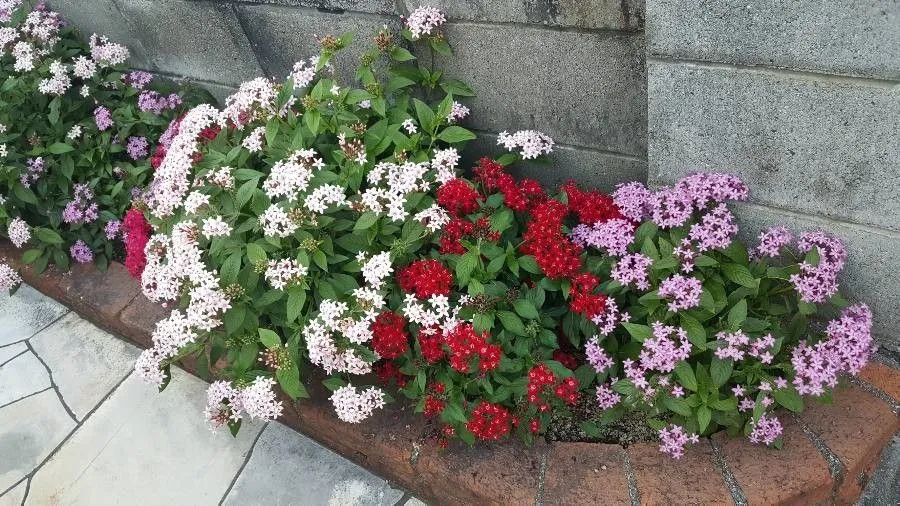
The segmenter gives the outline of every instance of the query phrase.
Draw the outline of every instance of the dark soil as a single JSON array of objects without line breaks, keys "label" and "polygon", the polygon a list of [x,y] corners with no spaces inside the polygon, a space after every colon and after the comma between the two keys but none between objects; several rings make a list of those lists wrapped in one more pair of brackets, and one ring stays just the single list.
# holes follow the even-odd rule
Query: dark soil
[{"label": "dark soil", "polygon": [[[546,435],[548,441],[575,442],[595,442],[613,444],[620,444],[626,446],[635,443],[657,441],[657,432],[647,424],[645,414],[638,411],[629,411],[618,420],[605,424],[601,423],[602,410],[597,407],[592,396],[584,396],[579,403],[572,410],[574,416],[568,417],[556,416],[552,419]],[[582,428],[582,423],[587,421],[594,422],[599,429],[599,435],[588,435]]]}]

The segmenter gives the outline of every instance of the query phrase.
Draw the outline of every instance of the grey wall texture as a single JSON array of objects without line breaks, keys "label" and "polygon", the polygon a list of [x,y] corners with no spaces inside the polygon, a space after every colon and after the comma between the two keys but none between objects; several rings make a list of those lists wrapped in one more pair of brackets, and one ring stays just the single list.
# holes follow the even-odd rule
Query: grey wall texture
[{"label": "grey wall texture", "polygon": [[[622,180],[648,180],[653,185],[665,185],[690,172],[708,170],[737,172],[752,186],[752,202],[737,207],[745,239],[752,240],[761,228],[783,222],[798,231],[821,227],[846,239],[852,256],[842,283],[855,298],[869,302],[876,314],[876,329],[885,348],[900,352],[900,224],[900,2],[893,0],[645,0],[579,0],[54,0],[53,5],[85,32],[99,31],[131,46],[138,67],[196,81],[222,98],[242,82],[259,75],[283,77],[294,62],[318,52],[314,36],[353,30],[362,38],[381,25],[399,26],[399,17],[420,4],[441,7],[450,19],[446,31],[457,57],[443,62],[448,73],[471,84],[478,96],[468,101],[474,112],[467,124],[481,135],[466,157],[495,153],[497,131],[534,128],[548,133],[559,143],[552,166],[526,165],[523,173],[554,184],[570,178],[607,189]],[[358,42],[335,63],[345,76],[354,67],[364,42]]]},{"label": "grey wall texture", "polygon": [[222,98],[242,82],[260,75],[284,77],[295,62],[318,53],[315,36],[355,31],[358,40],[335,61],[341,75],[351,77],[369,35],[383,25],[400,27],[400,17],[421,4],[444,9],[449,21],[445,30],[456,57],[441,62],[447,74],[470,84],[478,96],[464,100],[474,113],[465,123],[484,137],[467,151],[467,161],[483,154],[497,154],[496,134],[503,130],[538,129],[552,136],[559,145],[553,167],[529,165],[522,170],[551,184],[574,178],[609,189],[618,180],[647,178],[647,108],[643,0],[322,0],[51,0],[51,4],[85,33],[104,33],[132,47],[136,66],[202,84]]},{"label": "grey wall texture", "polygon": [[648,180],[655,185],[665,185],[693,171],[727,171],[739,174],[751,185],[751,203],[736,206],[745,238],[752,240],[761,228],[780,223],[798,231],[821,228],[845,239],[851,256],[841,284],[854,298],[867,302],[875,313],[876,331],[884,348],[896,353],[900,347],[900,200],[900,4],[895,0],[715,0],[648,0],[646,6],[648,101]]}]

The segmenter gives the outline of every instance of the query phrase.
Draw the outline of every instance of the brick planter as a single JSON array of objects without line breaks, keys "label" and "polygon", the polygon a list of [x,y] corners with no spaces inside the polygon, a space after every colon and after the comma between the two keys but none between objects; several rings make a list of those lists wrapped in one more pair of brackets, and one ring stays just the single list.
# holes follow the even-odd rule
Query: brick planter
[{"label": "brick planter", "polygon": [[[294,403],[284,397],[286,408],[281,421],[361,465],[436,504],[720,504],[732,501],[738,504],[814,504],[825,503],[851,504],[857,500],[885,445],[900,428],[900,371],[873,362],[853,381],[835,392],[833,405],[810,402],[802,416],[781,416],[785,429],[783,451],[751,445],[746,439],[719,434],[688,449],[682,460],[674,461],[659,453],[655,444],[638,444],[625,448],[610,444],[537,442],[531,449],[515,442],[438,450],[433,442],[425,441],[425,421],[397,402],[357,426],[337,420],[319,383],[310,384],[312,399]],[[127,338],[142,347],[149,347],[153,325],[168,312],[145,299],[122,265],[114,262],[105,273],[91,266],[75,266],[68,274],[51,269],[39,276],[19,261],[20,252],[0,241],[0,260],[20,268],[24,281],[105,329]],[[182,366],[194,373],[193,363]]]}]

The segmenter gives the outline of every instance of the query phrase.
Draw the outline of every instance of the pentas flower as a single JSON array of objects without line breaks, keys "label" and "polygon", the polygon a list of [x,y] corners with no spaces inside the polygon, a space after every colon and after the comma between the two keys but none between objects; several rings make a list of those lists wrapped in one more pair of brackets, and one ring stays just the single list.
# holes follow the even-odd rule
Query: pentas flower
[{"label": "pentas flower", "polygon": [[281,416],[283,409],[282,403],[278,401],[274,389],[276,382],[273,378],[258,376],[254,379],[253,383],[240,391],[240,397],[242,406],[251,419],[272,420],[276,419]]},{"label": "pentas flower", "polygon": [[78,263],[89,263],[93,262],[94,256],[92,251],[88,245],[79,239],[70,248],[70,255],[73,260]]},{"label": "pentas flower", "polygon": [[588,340],[585,346],[585,350],[587,362],[593,367],[598,374],[602,374],[612,367],[615,364],[613,360],[600,345],[598,336],[595,336]]},{"label": "pentas flower", "polygon": [[610,335],[617,326],[622,323],[630,322],[630,313],[623,311],[621,313],[615,300],[611,298],[607,298],[605,302],[605,307],[603,312],[594,315],[591,321],[596,325],[600,334],[604,336]]},{"label": "pentas flower", "polygon": [[594,289],[598,286],[599,281],[596,277],[589,273],[579,273],[571,278],[570,304],[570,308],[573,312],[585,315],[587,318],[592,319],[604,313],[606,308],[607,295],[594,293]]},{"label": "pentas flower", "polygon": [[653,194],[651,205],[651,213],[652,221],[661,228],[666,229],[680,227],[689,221],[693,212],[693,197],[685,191],[680,189],[665,187]]},{"label": "pentas flower", "polygon": [[124,46],[119,44],[109,42],[109,40],[106,36],[101,37],[96,34],[92,34],[89,43],[93,60],[101,66],[114,66],[123,63],[128,59],[129,55],[128,49]]},{"label": "pentas flower", "polygon": [[385,399],[383,391],[373,386],[363,390],[358,389],[351,384],[335,389],[330,398],[339,419],[345,422],[352,423],[359,423],[372,415],[375,409],[379,409],[385,405]]},{"label": "pentas flower", "polygon": [[689,273],[693,271],[696,259],[700,256],[700,252],[695,249],[694,244],[689,238],[684,238],[673,250],[673,255],[680,263],[680,270],[685,273]]},{"label": "pentas flower", "polygon": [[799,252],[806,253],[816,247],[819,258],[818,265],[812,265],[805,262],[800,264],[801,273],[790,276],[790,280],[804,302],[819,303],[834,295],[838,289],[837,277],[843,269],[847,256],[847,251],[842,241],[822,231],[802,233],[798,242]]},{"label": "pentas flower", "polygon": [[481,197],[477,190],[468,185],[467,181],[460,179],[452,179],[441,186],[436,192],[437,203],[451,214],[457,216],[462,216],[474,213],[479,207],[478,203]]},{"label": "pentas flower", "polygon": [[505,408],[498,404],[492,404],[485,401],[481,401],[472,412],[470,417],[465,427],[479,439],[487,441],[495,441],[508,434],[511,428],[510,426],[513,421],[513,417]]},{"label": "pentas flower", "polygon": [[489,192],[500,188],[500,178],[505,175],[504,169],[503,165],[488,157],[481,157],[477,162],[476,166],[472,170],[475,181],[482,184],[485,190]]},{"label": "pentas flower", "polygon": [[610,196],[596,190],[588,191],[584,191],[578,188],[574,182],[570,182],[560,188],[566,194],[568,207],[570,212],[577,215],[580,223],[584,224],[597,226],[604,222],[622,217]]},{"label": "pentas flower", "polygon": [[492,230],[489,221],[487,217],[482,216],[474,221],[464,218],[452,218],[442,230],[441,236],[439,240],[440,248],[439,253],[461,255],[467,251],[460,241],[465,238],[476,239],[482,239],[487,241],[496,242],[500,236],[499,232]]},{"label": "pentas flower", "polygon": [[104,131],[108,129],[113,126],[113,122],[110,110],[103,106],[98,106],[94,111],[94,117],[95,123],[99,131]]},{"label": "pentas flower", "polygon": [[614,265],[611,272],[610,277],[625,286],[629,286],[633,284],[640,290],[647,290],[649,287],[649,269],[652,264],[652,259],[648,256],[639,253],[635,254],[628,254],[619,259]]},{"label": "pentas flower", "polygon": [[409,16],[405,20],[406,27],[411,33],[412,40],[417,40],[424,36],[431,36],[437,34],[436,29],[443,25],[446,21],[445,14],[435,7],[420,6],[410,12]]},{"label": "pentas flower", "polygon": [[256,120],[264,121],[272,117],[275,113],[275,103],[278,93],[275,83],[268,79],[260,77],[241,84],[238,91],[226,98],[224,107],[218,115],[217,123],[224,126],[233,126],[239,130]]},{"label": "pentas flower", "polygon": [[582,262],[580,258],[581,248],[563,235],[561,231],[562,221],[568,213],[568,209],[565,204],[555,200],[548,200],[537,205],[531,212],[531,218],[527,225],[527,229],[523,236],[524,241],[520,249],[522,253],[534,256],[537,264],[548,278],[554,279],[570,277],[576,274],[582,268]]},{"label": "pentas flower", "polygon": [[730,245],[738,230],[735,218],[725,203],[720,203],[709,212],[703,215],[700,222],[691,226],[689,238],[696,243],[699,251],[703,252],[712,249],[725,249]]},{"label": "pentas flower", "polygon": [[0,23],[6,23],[10,21],[13,13],[16,11],[21,4],[22,0],[0,0]]},{"label": "pentas flower", "polygon": [[287,77],[288,80],[292,80],[292,86],[295,91],[306,87],[311,84],[315,77],[318,58],[317,57],[310,59],[309,63],[303,60],[294,63],[292,70]]},{"label": "pentas flower", "polygon": [[415,122],[412,118],[408,118],[403,121],[401,125],[406,132],[410,135],[414,134],[418,132],[418,128]]},{"label": "pentas flower", "polygon": [[779,257],[781,249],[789,245],[794,241],[794,237],[790,230],[783,226],[776,226],[764,230],[759,234],[757,247],[752,251],[753,255],[758,258],[768,257],[772,258]]},{"label": "pentas flower", "polygon": [[793,383],[800,394],[819,396],[823,394],[826,386],[833,388],[837,385],[839,373],[857,374],[866,363],[877,346],[871,336],[872,313],[866,304],[857,304],[842,310],[839,318],[829,322],[826,332],[828,338],[812,346],[808,345],[805,341],[801,341],[793,351],[791,360],[795,374]]},{"label": "pentas flower", "polygon": [[123,76],[123,80],[132,87],[140,90],[142,89],[153,80],[153,74],[145,71],[131,71]]},{"label": "pentas flower", "polygon": [[267,282],[275,289],[282,290],[288,286],[296,283],[308,274],[308,267],[301,264],[296,260],[292,259],[273,260],[268,260],[264,276]]},{"label": "pentas flower", "polygon": [[140,136],[130,136],[127,141],[126,150],[129,156],[134,160],[139,160],[145,158],[148,154],[148,147],[149,145],[146,137]]},{"label": "pentas flower", "polygon": [[79,224],[90,223],[97,219],[99,210],[97,203],[93,201],[94,197],[93,191],[87,184],[79,183],[74,185],[73,190],[74,195],[72,200],[68,202],[62,213],[62,219],[65,223],[74,224]]},{"label": "pentas flower", "polygon": [[263,145],[263,140],[266,128],[265,126],[259,126],[251,131],[242,141],[242,146],[252,153],[261,152]]},{"label": "pentas flower", "polygon": [[221,380],[211,383],[207,390],[207,404],[204,410],[204,416],[210,428],[213,432],[225,425],[229,423],[241,420],[241,415],[243,408],[238,390],[233,387],[230,382]]},{"label": "pentas flower", "polygon": [[224,237],[231,234],[232,228],[221,216],[211,216],[213,217],[206,218],[202,220],[202,226],[201,230],[203,235],[208,238],[220,237]]},{"label": "pentas flower", "polygon": [[514,151],[518,149],[520,156],[524,159],[534,159],[545,154],[550,154],[553,150],[554,142],[552,138],[542,132],[531,130],[522,130],[510,134],[505,131],[499,133],[497,143],[509,151]]},{"label": "pentas flower", "polygon": [[45,174],[45,165],[43,157],[38,157],[36,158],[30,158],[26,160],[27,169],[20,177],[20,181],[22,185],[28,188]]},{"label": "pentas flower", "polygon": [[273,204],[259,216],[259,221],[265,236],[274,237],[287,237],[291,235],[298,229],[300,225],[294,221],[286,211],[279,204]]},{"label": "pentas flower", "polygon": [[67,139],[73,141],[78,139],[82,134],[82,127],[79,125],[73,125],[70,129],[66,136]]},{"label": "pentas flower", "polygon": [[448,114],[447,118],[449,123],[454,123],[460,121],[465,118],[470,114],[470,109],[464,105],[456,101],[454,101],[451,106],[451,110]]},{"label": "pentas flower", "polygon": [[702,291],[702,284],[699,279],[692,277],[685,277],[680,274],[674,274],[661,282],[658,292],[661,297],[669,299],[668,306],[670,311],[675,312],[696,307],[700,305],[700,298]]},{"label": "pentas flower", "polygon": [[328,184],[317,187],[305,197],[304,206],[313,213],[322,214],[326,212],[330,206],[343,206],[349,204],[344,193],[344,187],[337,185],[332,185]]},{"label": "pentas flower", "polygon": [[755,424],[753,424],[753,429],[751,433],[748,437],[752,443],[762,443],[768,446],[774,443],[783,433],[783,428],[777,417],[763,414]]},{"label": "pentas flower", "polygon": [[364,252],[360,252],[357,256],[357,260],[360,262],[362,274],[367,284],[373,288],[378,289],[384,284],[384,280],[393,272],[393,268],[391,264],[390,252],[382,252],[367,258]]},{"label": "pentas flower", "polygon": [[382,385],[388,386],[392,384],[399,388],[404,388],[408,382],[407,378],[396,365],[389,361],[382,361],[374,366],[374,371]]},{"label": "pentas flower", "polygon": [[409,336],[405,329],[407,322],[403,317],[390,311],[383,311],[375,320],[372,324],[372,338],[371,342],[373,348],[379,356],[385,359],[392,359],[403,355],[409,348]]},{"label": "pentas flower", "polygon": [[[317,158],[314,150],[302,150],[295,152],[289,157],[276,163],[272,168],[269,174],[263,182],[262,187],[267,196],[273,199],[281,197],[285,198],[290,202],[294,202],[307,190],[315,169],[323,167],[324,163],[321,158]],[[255,129],[245,141],[254,135]]]},{"label": "pentas flower", "polygon": [[745,201],[749,195],[749,189],[737,176],[725,173],[696,173],[685,177],[675,184],[675,189],[689,195],[696,209],[703,210],[710,204],[732,201]]},{"label": "pentas flower", "polygon": [[420,346],[422,357],[430,364],[434,364],[442,360],[445,356],[445,352],[443,348],[444,339],[440,327],[436,326],[424,327],[420,329],[417,338]]},{"label": "pentas flower", "polygon": [[435,170],[435,181],[440,184],[447,183],[456,177],[456,170],[460,157],[456,148],[449,148],[435,151],[431,163],[432,168]]},{"label": "pentas flower", "polygon": [[68,74],[69,70],[67,66],[58,61],[54,61],[50,65],[51,78],[42,79],[38,86],[38,90],[42,93],[48,95],[63,95],[71,86],[71,79]]},{"label": "pentas flower", "polygon": [[653,194],[641,182],[632,182],[618,185],[612,195],[615,204],[622,215],[631,220],[637,222],[642,222],[645,218],[649,216],[653,200]]},{"label": "pentas flower", "polygon": [[608,384],[602,384],[597,386],[596,392],[597,404],[600,409],[610,409],[616,406],[621,400],[621,395],[612,390],[611,386]]},{"label": "pentas flower", "polygon": [[575,404],[579,400],[578,387],[578,382],[574,377],[562,378],[558,378],[550,369],[546,364],[539,364],[531,369],[528,374],[527,397],[528,402],[537,406],[539,410],[544,411],[549,410],[549,405],[544,401],[543,394],[549,392],[567,404],[571,405]]},{"label": "pentas flower", "polygon": [[684,454],[684,448],[688,443],[695,444],[699,442],[699,436],[696,434],[689,434],[681,427],[673,424],[659,430],[660,448],[660,452],[666,454],[675,459],[680,459]]},{"label": "pentas flower", "polygon": [[450,215],[442,208],[436,204],[432,204],[431,206],[416,214],[413,219],[419,222],[427,229],[431,232],[436,232],[443,229],[451,220]]},{"label": "pentas flower", "polygon": [[140,93],[137,103],[140,111],[145,112],[149,112],[155,115],[160,115],[167,110],[173,110],[182,105],[183,101],[178,94],[172,93],[166,96],[152,90],[145,90]]},{"label": "pentas flower", "polygon": [[139,210],[132,208],[126,214],[123,220],[123,232],[126,254],[125,267],[134,278],[139,280],[146,264],[146,258],[144,249],[148,242],[152,230],[150,225],[144,217],[143,213]]},{"label": "pentas flower", "polygon": [[428,259],[416,261],[400,270],[398,274],[398,282],[403,292],[414,293],[418,299],[427,299],[435,295],[449,295],[453,279],[451,272],[439,260]]},{"label": "pentas flower", "polygon": [[685,329],[664,325],[660,322],[655,322],[652,326],[653,337],[646,339],[642,344],[642,349],[640,353],[640,365],[645,370],[653,370],[665,373],[672,372],[678,361],[689,359],[691,347]]},{"label": "pentas flower", "polygon": [[22,248],[31,238],[31,233],[29,225],[20,217],[17,217],[10,221],[7,230],[7,234],[10,240],[16,248]]},{"label": "pentas flower", "polygon": [[631,222],[624,219],[612,219],[605,221],[597,222],[593,225],[578,224],[569,235],[573,241],[580,246],[584,247],[588,246],[605,250],[610,256],[621,256],[627,254],[627,248],[634,242],[636,226]]},{"label": "pentas flower", "polygon": [[489,332],[477,333],[472,325],[468,323],[463,323],[446,332],[444,338],[450,353],[450,364],[453,369],[465,373],[469,372],[471,359],[477,357],[479,362],[479,371],[485,373],[497,368],[502,356],[502,348],[498,345],[487,343]]},{"label": "pentas flower", "polygon": [[118,220],[112,220],[107,222],[104,228],[104,232],[108,240],[113,240],[120,235],[122,225],[122,221]]}]

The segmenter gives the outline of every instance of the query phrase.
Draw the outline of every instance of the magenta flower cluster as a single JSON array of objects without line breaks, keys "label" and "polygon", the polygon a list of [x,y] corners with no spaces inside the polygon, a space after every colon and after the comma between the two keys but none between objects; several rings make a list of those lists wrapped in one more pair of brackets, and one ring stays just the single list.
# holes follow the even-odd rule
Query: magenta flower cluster
[{"label": "magenta flower cluster", "polygon": [[723,359],[729,359],[737,361],[743,360],[748,356],[755,358],[764,364],[770,364],[774,357],[771,352],[773,349],[776,341],[772,334],[767,334],[752,340],[743,332],[739,330],[734,332],[720,332],[716,335],[719,346],[715,352],[716,357]]},{"label": "magenta flower cluster", "polygon": [[614,256],[626,255],[628,246],[634,242],[635,236],[635,225],[631,221],[623,219],[612,219],[591,225],[580,224],[573,229],[570,236],[575,243],[583,247],[588,246],[606,250],[609,255]]},{"label": "magenta flower cluster", "polygon": [[93,253],[89,246],[84,241],[79,239],[70,248],[70,256],[75,262],[84,264],[93,262]]},{"label": "magenta flower cluster", "polygon": [[670,425],[659,430],[660,446],[659,448],[661,452],[670,456],[676,459],[680,459],[684,454],[684,448],[688,443],[695,444],[699,442],[699,436],[696,434],[688,434],[682,427],[675,425]]},{"label": "magenta flower cluster", "polygon": [[98,205],[94,200],[94,194],[91,188],[86,184],[80,183],[73,186],[74,193],[73,198],[65,207],[62,214],[62,219],[65,223],[74,224],[84,224],[92,222],[98,218]]},{"label": "magenta flower cluster", "polygon": [[629,286],[633,284],[640,290],[647,290],[649,287],[649,269],[652,263],[652,259],[645,255],[639,253],[625,255],[615,263],[610,275],[612,279],[616,280],[624,286]]},{"label": "magenta flower cluster", "polygon": [[108,108],[102,106],[98,106],[94,111],[94,117],[96,125],[99,131],[104,131],[112,127],[113,123],[111,113]]},{"label": "magenta flower cluster", "polygon": [[783,428],[777,417],[763,414],[753,427],[753,429],[749,437],[750,441],[754,443],[762,443],[766,445],[770,445],[776,441],[783,433]]},{"label": "magenta flower cluster", "polygon": [[703,252],[712,249],[725,249],[730,245],[738,230],[735,218],[725,203],[720,203],[708,213],[704,214],[698,223],[691,226],[689,237],[695,242],[699,251]]},{"label": "magenta flower cluster", "polygon": [[798,243],[798,250],[804,253],[810,252],[814,248],[818,250],[819,262],[815,265],[805,262],[800,264],[800,273],[791,276],[790,281],[795,287],[804,302],[813,302],[820,303],[837,293],[838,287],[837,278],[844,266],[847,256],[846,248],[840,240],[821,231],[803,233]]},{"label": "magenta flower cluster", "polygon": [[183,103],[181,98],[176,92],[165,96],[155,91],[147,90],[141,92],[138,98],[138,108],[143,112],[150,112],[156,115],[160,115],[166,110],[170,109],[174,110]]},{"label": "magenta flower cluster", "polygon": [[789,245],[794,241],[794,237],[790,230],[783,226],[775,226],[767,229],[761,232],[758,237],[758,244],[753,252],[755,257],[760,258],[767,257],[772,258],[779,257],[781,249]]},{"label": "magenta flower cluster", "polygon": [[130,136],[127,141],[126,150],[128,154],[133,160],[137,160],[145,158],[148,153],[148,149],[149,145],[146,137],[140,136]]},{"label": "magenta flower cluster", "polygon": [[692,277],[686,277],[679,274],[675,274],[661,282],[658,292],[661,297],[669,299],[668,306],[670,311],[675,312],[699,306],[702,292],[702,284],[699,279]]},{"label": "magenta flower cluster", "polygon": [[45,165],[43,157],[38,157],[36,158],[29,158],[26,163],[27,165],[27,169],[20,177],[20,181],[24,187],[28,188],[39,179],[45,173]]}]

